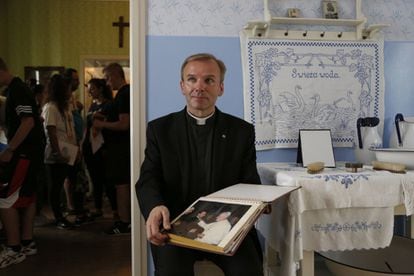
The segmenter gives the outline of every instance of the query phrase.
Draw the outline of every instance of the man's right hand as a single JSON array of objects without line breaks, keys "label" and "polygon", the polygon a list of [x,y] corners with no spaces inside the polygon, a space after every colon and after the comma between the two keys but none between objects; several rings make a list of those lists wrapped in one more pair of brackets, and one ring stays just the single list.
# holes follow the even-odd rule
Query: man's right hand
[{"label": "man's right hand", "polygon": [[147,238],[151,243],[158,246],[160,245],[164,245],[168,238],[167,234],[161,231],[161,229],[167,230],[171,230],[170,219],[170,214],[168,209],[165,205],[161,205],[153,208],[150,213],[146,222],[146,226]]}]

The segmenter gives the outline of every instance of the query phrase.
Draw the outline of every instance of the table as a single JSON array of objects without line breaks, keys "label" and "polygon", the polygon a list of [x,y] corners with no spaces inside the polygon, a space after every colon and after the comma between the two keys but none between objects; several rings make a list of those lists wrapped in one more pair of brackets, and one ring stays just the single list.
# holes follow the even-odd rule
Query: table
[{"label": "table", "polygon": [[396,174],[385,171],[376,171],[369,167],[364,167],[361,171],[354,173],[346,171],[344,164],[338,164],[336,168],[325,168],[321,174],[308,174],[305,168],[299,167],[295,164],[283,163],[259,163],[258,170],[263,184],[269,184],[285,186],[301,186],[302,188],[294,192],[290,196],[275,202],[270,215],[261,216],[257,224],[257,229],[264,237],[266,242],[265,255],[268,274],[272,275],[272,266],[276,265],[276,256],[280,257],[280,269],[281,275],[295,275],[298,268],[303,275],[310,276],[314,274],[313,261],[313,252],[317,251],[383,248],[390,244],[393,234],[394,207],[403,205],[407,215],[412,215],[414,211],[414,172],[411,171],[405,174]]}]

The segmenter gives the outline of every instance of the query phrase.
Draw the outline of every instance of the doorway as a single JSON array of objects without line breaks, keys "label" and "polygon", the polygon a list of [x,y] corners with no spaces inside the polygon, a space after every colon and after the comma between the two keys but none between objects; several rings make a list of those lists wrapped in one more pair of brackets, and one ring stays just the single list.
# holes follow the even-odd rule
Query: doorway
[{"label": "doorway", "polygon": [[[104,78],[103,69],[109,64],[114,62],[118,63],[122,66],[125,73],[126,82],[130,84],[130,77],[131,79],[130,70],[130,62],[128,56],[81,56],[81,66],[80,83],[85,84],[80,86],[80,95],[82,95],[80,100],[83,102],[84,106],[83,112],[87,112],[88,111],[91,104],[92,104],[92,100],[86,89],[87,84],[91,78]],[[85,118],[87,114],[83,114]],[[114,90],[114,97],[116,93]]]}]

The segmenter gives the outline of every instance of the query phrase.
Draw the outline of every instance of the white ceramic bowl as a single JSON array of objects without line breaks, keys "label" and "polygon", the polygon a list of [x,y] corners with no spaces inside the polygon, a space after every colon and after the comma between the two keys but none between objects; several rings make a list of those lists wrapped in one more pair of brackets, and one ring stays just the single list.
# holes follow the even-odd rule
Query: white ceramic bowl
[{"label": "white ceramic bowl", "polygon": [[375,152],[376,159],[379,161],[388,162],[398,163],[406,165],[407,169],[413,170],[414,168],[414,148],[379,148],[377,149],[370,149],[370,150]]}]

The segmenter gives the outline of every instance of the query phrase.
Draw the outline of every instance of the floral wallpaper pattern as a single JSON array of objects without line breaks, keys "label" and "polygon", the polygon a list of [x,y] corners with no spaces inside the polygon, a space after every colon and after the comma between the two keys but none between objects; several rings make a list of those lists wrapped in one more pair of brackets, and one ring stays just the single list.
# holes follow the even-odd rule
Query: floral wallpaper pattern
[{"label": "floral wallpaper pattern", "polygon": [[[208,1],[202,0],[148,0],[148,34],[164,36],[224,36],[228,37],[237,36],[248,21],[264,20],[263,0],[212,0]],[[362,0],[362,11],[367,19],[367,24],[389,24],[390,26],[382,30],[385,40],[396,41],[409,41],[414,40],[414,0]],[[268,0],[272,16],[286,16],[288,8],[299,8],[301,17],[322,18],[322,0]],[[338,0],[339,18],[355,19],[355,0]]]}]

